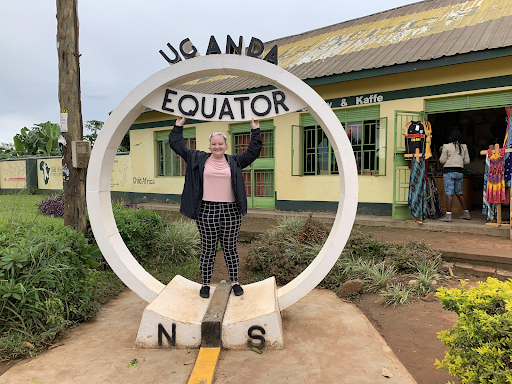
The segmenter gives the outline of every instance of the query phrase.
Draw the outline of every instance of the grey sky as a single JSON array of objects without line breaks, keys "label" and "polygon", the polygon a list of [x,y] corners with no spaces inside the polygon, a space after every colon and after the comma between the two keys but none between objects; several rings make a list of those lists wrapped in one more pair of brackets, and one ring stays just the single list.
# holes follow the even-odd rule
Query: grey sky
[{"label": "grey sky", "polygon": [[[146,78],[168,65],[158,51],[165,48],[168,42],[177,48],[181,40],[188,37],[203,56],[210,36],[214,35],[221,47],[229,33],[236,42],[239,36],[243,36],[247,44],[253,36],[265,41],[296,34],[415,2],[411,0],[368,0],[354,1],[342,0],[288,1],[262,0],[251,2],[221,0],[217,1],[107,0],[79,0],[82,105],[83,120],[107,120],[108,112],[114,109],[129,91]],[[56,0],[0,0],[0,128],[0,142],[12,142],[12,138],[23,127],[50,120],[56,124],[59,120],[58,85],[58,61],[56,47]]]}]

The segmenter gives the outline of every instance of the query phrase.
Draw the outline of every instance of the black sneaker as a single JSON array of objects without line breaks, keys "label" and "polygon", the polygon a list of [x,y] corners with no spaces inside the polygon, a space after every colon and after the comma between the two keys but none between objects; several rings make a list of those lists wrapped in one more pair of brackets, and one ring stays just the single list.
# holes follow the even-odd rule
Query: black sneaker
[{"label": "black sneaker", "polygon": [[243,295],[244,292],[242,286],[241,288],[240,284],[236,284],[232,286],[232,289],[235,295],[235,296],[239,296]]},{"label": "black sneaker", "polygon": [[200,297],[203,298],[209,298],[210,288],[210,286],[202,286],[200,290]]}]

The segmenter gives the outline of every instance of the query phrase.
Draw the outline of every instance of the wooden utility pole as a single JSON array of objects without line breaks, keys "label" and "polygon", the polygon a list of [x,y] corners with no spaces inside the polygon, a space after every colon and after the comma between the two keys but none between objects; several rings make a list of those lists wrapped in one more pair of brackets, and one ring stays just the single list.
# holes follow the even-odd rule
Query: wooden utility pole
[{"label": "wooden utility pole", "polygon": [[67,120],[68,132],[61,132],[66,142],[62,147],[63,184],[64,196],[64,224],[73,228],[77,231],[85,233],[86,229],[85,171],[83,168],[73,168],[71,142],[83,139],[83,129],[81,109],[81,100],[78,33],[79,27],[77,8],[77,0],[56,0],[57,10],[57,42],[59,73],[59,88],[58,95],[61,112],[67,111]]}]

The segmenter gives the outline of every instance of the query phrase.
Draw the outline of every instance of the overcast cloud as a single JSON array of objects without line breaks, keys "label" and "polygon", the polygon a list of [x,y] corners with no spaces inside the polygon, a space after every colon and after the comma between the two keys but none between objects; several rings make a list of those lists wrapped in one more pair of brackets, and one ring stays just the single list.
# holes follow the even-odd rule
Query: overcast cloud
[{"label": "overcast cloud", "polygon": [[[200,54],[204,55],[210,36],[214,35],[222,48],[228,33],[236,41],[241,35],[248,44],[252,36],[267,41],[308,31],[414,2],[413,0],[371,0],[351,1],[345,0],[287,1],[261,0],[252,2],[221,0],[217,1],[107,0],[77,0],[80,23],[81,80],[83,120],[106,120],[109,112],[115,108],[129,91],[149,76],[168,65],[158,52],[165,49],[168,42],[177,48],[181,40],[188,37],[197,48]],[[0,0],[0,132],[0,142],[12,142],[12,138],[23,127],[47,121],[59,122],[58,85],[58,61],[56,47],[56,2],[48,0]]]}]

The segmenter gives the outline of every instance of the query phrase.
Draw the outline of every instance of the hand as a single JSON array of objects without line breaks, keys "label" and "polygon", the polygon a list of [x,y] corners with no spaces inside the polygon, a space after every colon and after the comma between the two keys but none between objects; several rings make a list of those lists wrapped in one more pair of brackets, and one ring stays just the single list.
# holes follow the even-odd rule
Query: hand
[{"label": "hand", "polygon": [[183,116],[181,116],[176,119],[175,125],[182,126],[185,124],[186,118]]},{"label": "hand", "polygon": [[260,128],[259,121],[260,120],[254,120],[254,117],[253,119],[252,117],[251,122],[252,129]]}]

